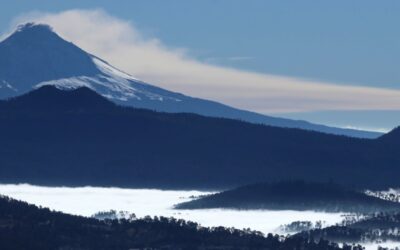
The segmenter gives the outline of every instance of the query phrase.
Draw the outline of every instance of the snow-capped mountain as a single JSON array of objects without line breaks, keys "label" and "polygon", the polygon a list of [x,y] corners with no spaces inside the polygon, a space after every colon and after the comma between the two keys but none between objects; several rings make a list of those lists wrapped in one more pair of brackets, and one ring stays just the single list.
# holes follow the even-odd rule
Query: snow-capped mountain
[{"label": "snow-capped mountain", "polygon": [[380,133],[337,128],[314,124],[308,122],[272,117],[237,109],[215,102],[191,97],[163,89],[146,83],[112,66],[103,60],[84,51],[72,43],[66,41],[59,36],[47,25],[29,23],[18,27],[16,31],[0,43],[0,100],[20,95],[45,85],[53,85],[60,89],[73,89],[84,86],[89,88],[119,104],[124,105],[167,112],[184,112],[195,113],[207,116],[231,118],[274,126],[313,130],[328,133],[358,137],[373,138],[378,137]]}]

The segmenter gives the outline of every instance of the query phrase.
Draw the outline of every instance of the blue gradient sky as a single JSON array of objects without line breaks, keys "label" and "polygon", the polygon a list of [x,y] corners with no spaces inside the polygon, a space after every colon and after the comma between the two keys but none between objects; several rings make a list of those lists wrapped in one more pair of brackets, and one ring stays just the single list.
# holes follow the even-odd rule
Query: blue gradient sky
[{"label": "blue gradient sky", "polygon": [[[143,1],[121,0],[117,1],[101,0],[60,1],[48,0],[10,1],[0,9],[0,30],[6,30],[13,19],[19,15],[33,11],[56,12],[71,9],[88,9],[101,8],[111,15],[131,22],[146,35],[159,38],[166,46],[187,48],[190,56],[202,62],[256,72],[289,76],[346,84],[400,89],[400,31],[398,27],[400,23],[400,1],[269,1],[261,0],[241,1],[237,0],[181,1],[174,0],[164,1],[147,0]],[[394,111],[322,111],[319,112],[279,114],[287,117],[304,118],[322,123],[343,126],[374,128],[392,128],[400,123],[400,111]]]}]

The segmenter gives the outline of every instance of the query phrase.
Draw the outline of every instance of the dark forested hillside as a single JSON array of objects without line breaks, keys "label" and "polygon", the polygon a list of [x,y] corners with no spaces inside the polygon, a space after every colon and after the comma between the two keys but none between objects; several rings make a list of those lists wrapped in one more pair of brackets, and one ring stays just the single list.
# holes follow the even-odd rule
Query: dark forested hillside
[{"label": "dark forested hillside", "polygon": [[285,181],[274,183],[264,183],[249,185],[226,191],[214,194],[176,205],[176,208],[183,209],[225,208],[238,209],[258,209],[281,210],[311,210],[331,212],[374,213],[384,211],[400,211],[400,203],[387,201],[345,188],[335,184],[298,181]]},{"label": "dark forested hillside", "polygon": [[117,106],[87,88],[82,88],[72,91],[62,91],[52,87],[44,87],[22,96],[0,103],[0,182],[26,182],[49,185],[89,185],[138,187],[201,188],[231,187],[244,184],[281,179],[301,179],[322,181],[332,179],[339,183],[358,187],[379,188],[398,185],[400,155],[383,142],[378,143],[374,140],[358,139],[295,129],[288,129],[252,124],[235,120],[212,118],[191,114],[169,114]]},{"label": "dark forested hillside", "polygon": [[379,213],[373,214],[359,220],[343,223],[343,225],[337,225],[324,228],[310,230],[299,233],[298,235],[302,237],[307,237],[315,239],[328,239],[337,242],[382,242],[389,241],[400,242],[400,212],[387,212],[385,213]]},{"label": "dark forested hillside", "polygon": [[321,250],[334,250],[340,248],[325,241],[310,241],[302,237],[284,238],[277,236],[269,235],[265,237],[260,233],[247,230],[246,231],[223,227],[209,228],[202,227],[195,223],[171,218],[152,218],[148,217],[134,220],[109,220],[103,221],[55,212],[4,197],[0,197],[0,249],[5,250],[45,249],[96,250],[157,249],[205,249],[264,249],[285,250],[298,249]]},{"label": "dark forested hillside", "polygon": [[377,141],[383,144],[390,146],[388,149],[394,149],[400,145],[400,127],[397,127],[390,132],[381,136],[381,137],[376,140]]}]

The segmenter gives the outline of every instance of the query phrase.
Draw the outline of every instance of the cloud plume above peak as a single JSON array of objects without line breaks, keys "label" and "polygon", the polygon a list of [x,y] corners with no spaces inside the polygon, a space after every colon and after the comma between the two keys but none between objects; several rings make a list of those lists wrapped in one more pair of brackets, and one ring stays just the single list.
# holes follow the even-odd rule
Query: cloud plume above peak
[{"label": "cloud plume above peak", "polygon": [[114,17],[101,10],[70,10],[57,13],[36,13],[24,15],[16,19],[15,23],[32,21],[49,24],[59,35],[91,53],[104,59],[113,65],[138,78],[161,87],[193,96],[218,101],[239,108],[267,114],[290,112],[320,111],[331,110],[400,110],[400,90],[344,85],[338,85],[330,83],[280,76],[250,72],[212,65],[193,59],[185,53],[186,48],[168,48],[159,39],[144,37],[141,33],[132,23]]}]

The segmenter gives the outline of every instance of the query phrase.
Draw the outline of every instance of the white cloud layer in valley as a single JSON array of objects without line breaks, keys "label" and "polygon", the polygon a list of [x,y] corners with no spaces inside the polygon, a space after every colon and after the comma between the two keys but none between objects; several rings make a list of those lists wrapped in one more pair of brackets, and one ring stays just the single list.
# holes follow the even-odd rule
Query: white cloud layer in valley
[{"label": "white cloud layer in valley", "polygon": [[187,55],[185,48],[170,48],[163,44],[159,39],[146,37],[131,23],[112,16],[101,10],[70,10],[57,13],[29,13],[16,18],[12,25],[13,29],[19,23],[30,21],[48,24],[65,39],[71,41],[85,50],[102,58],[119,68],[142,80],[167,89],[198,97],[214,100],[240,108],[268,114],[277,113],[328,110],[400,110],[400,90],[334,84],[317,81],[281,76],[256,73],[212,65],[194,59]]},{"label": "white cloud layer in valley", "polygon": [[241,229],[245,228],[249,228],[267,233],[276,231],[280,225],[289,223],[300,220],[314,222],[319,220],[326,221],[327,225],[334,224],[341,221],[343,219],[340,213],[327,213],[307,211],[246,211],[215,209],[193,210],[175,210],[171,207],[178,203],[190,200],[190,196],[196,196],[208,193],[197,191],[167,191],[151,189],[132,189],[89,187],[80,187],[76,188],[66,187],[48,187],[34,186],[26,184],[17,185],[11,184],[10,185],[0,184],[0,194],[55,210],[77,215],[90,216],[99,211],[108,211],[112,209],[119,211],[126,211],[131,213],[135,213],[137,217],[142,217],[147,215],[156,216],[162,216],[180,218],[197,222],[204,226],[221,226],[233,227]]}]

